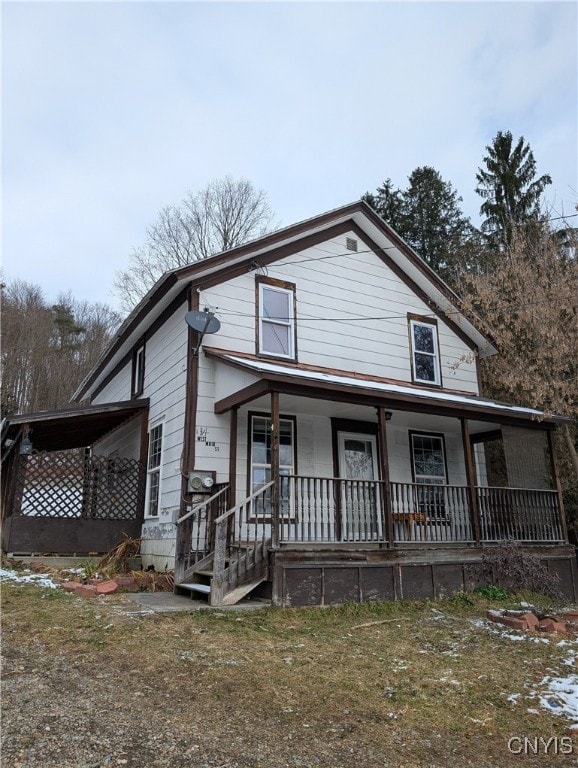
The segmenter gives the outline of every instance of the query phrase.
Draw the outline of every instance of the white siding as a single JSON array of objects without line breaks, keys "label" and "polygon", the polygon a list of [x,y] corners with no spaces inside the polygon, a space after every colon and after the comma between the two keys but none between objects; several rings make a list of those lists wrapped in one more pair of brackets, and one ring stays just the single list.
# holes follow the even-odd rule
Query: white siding
[{"label": "white siding", "polygon": [[[175,531],[175,522],[180,508],[181,490],[181,461],[183,448],[186,378],[188,349],[187,327],[184,318],[188,306],[184,303],[146,342],[144,388],[141,397],[150,399],[149,430],[162,422],[163,428],[159,517],[145,520],[142,533],[142,551],[145,564],[154,564],[157,569],[173,566]],[[130,361],[93,401],[96,403],[130,399],[132,365]],[[136,432],[109,436],[98,445],[98,452],[123,451],[136,451],[138,457],[138,446]]]},{"label": "white siding", "polygon": [[92,450],[94,456],[108,456],[112,453],[122,458],[138,459],[140,454],[141,428],[141,420],[139,415],[128,423],[123,425],[113,432],[112,432],[93,445]]},{"label": "white siding", "polygon": [[184,303],[146,343],[144,387],[142,397],[150,398],[149,429],[160,423],[163,423],[163,433],[159,522],[174,522],[180,507],[181,487],[181,462],[183,446],[187,360],[188,349],[187,338],[187,328],[184,318],[187,308]]},{"label": "white siding", "polygon": [[99,404],[124,401],[131,399],[131,387],[132,363],[130,360],[102,390],[92,400],[92,404]]},{"label": "white siding", "polygon": [[[388,267],[372,252],[366,252],[360,243],[360,253],[346,252],[344,235],[319,246],[313,247],[268,266],[266,272],[268,277],[295,283],[297,300],[298,362],[336,368],[411,382],[411,365],[407,318],[408,312],[433,317],[431,309]],[[201,292],[201,303],[215,307],[222,328],[216,336],[207,338],[205,344],[255,354],[255,272],[248,273]],[[477,393],[478,389],[475,367],[468,347],[442,320],[438,319],[443,387]],[[336,258],[325,258],[335,253]]]}]

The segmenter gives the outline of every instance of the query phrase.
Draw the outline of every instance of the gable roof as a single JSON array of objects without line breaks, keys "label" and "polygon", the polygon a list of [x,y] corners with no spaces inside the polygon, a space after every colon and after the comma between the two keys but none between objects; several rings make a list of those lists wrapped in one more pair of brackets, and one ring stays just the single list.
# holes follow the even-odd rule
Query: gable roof
[{"label": "gable roof", "polygon": [[460,299],[397,233],[363,201],[358,201],[279,230],[255,240],[211,257],[167,272],[162,276],[124,321],[108,347],[73,395],[73,400],[78,401],[91,395],[98,386],[127,355],[147,330],[162,318],[164,313],[184,302],[189,288],[205,288],[225,281],[244,273],[255,262],[263,266],[297,253],[332,237],[352,231],[394,271],[456,332],[482,357],[494,354],[497,350],[494,342],[487,330],[481,330],[481,321],[472,322],[462,311]]}]

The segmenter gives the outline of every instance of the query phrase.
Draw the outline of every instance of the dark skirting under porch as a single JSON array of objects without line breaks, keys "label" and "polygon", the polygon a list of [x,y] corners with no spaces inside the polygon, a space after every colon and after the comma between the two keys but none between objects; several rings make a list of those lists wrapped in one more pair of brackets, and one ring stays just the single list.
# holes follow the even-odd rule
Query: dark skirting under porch
[{"label": "dark skirting under porch", "polygon": [[[453,547],[448,549],[366,550],[358,549],[340,550],[322,549],[315,551],[284,548],[271,553],[270,573],[273,602],[281,606],[332,605],[348,602],[437,599],[449,597],[460,591],[466,591],[485,585],[482,562],[484,549]],[[539,557],[549,570],[559,576],[561,590],[567,600],[573,603],[577,600],[578,579],[575,548],[570,546],[525,547],[524,551]]]}]

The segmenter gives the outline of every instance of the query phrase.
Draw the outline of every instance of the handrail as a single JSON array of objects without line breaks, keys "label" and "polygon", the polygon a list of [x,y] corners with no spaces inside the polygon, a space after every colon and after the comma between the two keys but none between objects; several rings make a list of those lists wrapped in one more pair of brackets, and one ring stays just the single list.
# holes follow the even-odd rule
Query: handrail
[{"label": "handrail", "polygon": [[241,502],[228,510],[217,518],[215,520],[215,526],[225,520],[240,509],[243,506],[250,502],[264,491],[273,486],[275,481],[270,481],[269,483],[262,486]]},{"label": "handrail", "polygon": [[179,525],[194,514],[200,509],[206,506],[212,502],[216,499],[223,493],[229,490],[229,485],[226,485],[210,497],[202,502],[196,505],[188,512],[177,520],[175,524]]}]

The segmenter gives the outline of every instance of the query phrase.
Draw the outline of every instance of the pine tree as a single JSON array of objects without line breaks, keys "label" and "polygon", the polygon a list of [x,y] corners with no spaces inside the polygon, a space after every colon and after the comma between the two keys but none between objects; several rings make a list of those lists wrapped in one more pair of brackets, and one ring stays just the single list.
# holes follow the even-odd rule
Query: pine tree
[{"label": "pine tree", "polygon": [[480,168],[476,176],[478,183],[475,191],[485,199],[479,210],[483,218],[482,229],[495,247],[502,248],[511,243],[515,227],[532,219],[538,219],[540,215],[540,198],[546,186],[552,183],[551,177],[546,174],[536,179],[537,164],[529,144],[521,136],[514,146],[512,133],[499,131],[491,144],[486,147],[487,153],[484,158],[485,168]]}]

